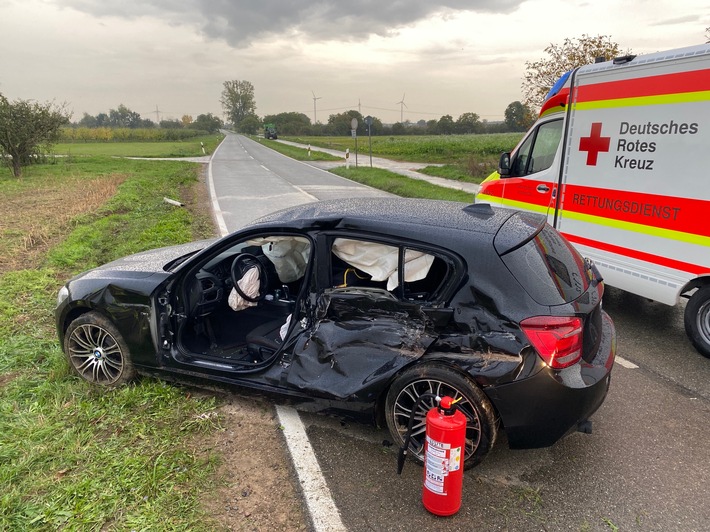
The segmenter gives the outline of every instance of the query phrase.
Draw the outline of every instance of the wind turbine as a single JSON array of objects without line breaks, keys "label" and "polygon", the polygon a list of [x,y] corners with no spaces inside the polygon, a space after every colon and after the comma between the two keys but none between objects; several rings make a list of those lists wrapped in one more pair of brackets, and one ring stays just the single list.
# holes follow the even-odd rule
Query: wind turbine
[{"label": "wind turbine", "polygon": [[314,126],[317,122],[316,113],[316,100],[321,99],[321,97],[316,97],[315,93],[312,91],[313,98],[314,112]]},{"label": "wind turbine", "polygon": [[400,119],[400,123],[404,124],[403,123],[403,108],[406,107],[408,108],[404,101],[406,93],[403,93],[403,96],[400,102],[398,102],[396,103],[400,105],[400,115],[401,113]]}]

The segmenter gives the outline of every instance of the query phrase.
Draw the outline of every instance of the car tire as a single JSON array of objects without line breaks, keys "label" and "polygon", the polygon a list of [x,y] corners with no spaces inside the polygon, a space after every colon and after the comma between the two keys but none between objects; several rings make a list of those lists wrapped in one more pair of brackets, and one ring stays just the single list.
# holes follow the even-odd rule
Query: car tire
[{"label": "car tire", "polygon": [[[466,432],[465,469],[469,469],[479,464],[493,447],[497,437],[498,425],[497,416],[491,403],[483,392],[471,379],[447,366],[438,364],[427,364],[412,367],[402,373],[393,383],[388,391],[385,404],[385,419],[391,435],[398,447],[403,446],[409,420],[409,415],[418,396],[425,393],[432,393],[441,397],[448,395],[455,399],[463,397],[458,404],[467,419]],[[425,419],[427,412],[437,404],[433,398],[422,400],[416,414],[408,454],[415,462],[423,464],[423,449],[425,437]]]},{"label": "car tire", "polygon": [[105,317],[97,312],[88,312],[73,320],[67,329],[64,341],[64,352],[73,371],[85,380],[93,384],[106,387],[116,387],[126,383],[135,378],[136,372],[131,360],[129,349],[117,328]]},{"label": "car tire", "polygon": [[685,330],[694,347],[704,356],[710,358],[710,285],[705,285],[697,290],[690,298],[685,308],[684,317]]}]

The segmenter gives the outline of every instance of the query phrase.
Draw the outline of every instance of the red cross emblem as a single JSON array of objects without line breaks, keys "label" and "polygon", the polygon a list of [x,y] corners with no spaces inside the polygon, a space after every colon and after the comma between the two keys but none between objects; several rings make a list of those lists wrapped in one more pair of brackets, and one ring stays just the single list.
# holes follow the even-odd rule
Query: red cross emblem
[{"label": "red cross emblem", "polygon": [[596,166],[599,152],[608,152],[611,138],[601,136],[602,123],[598,122],[592,123],[590,136],[580,138],[579,151],[587,151],[587,165]]}]

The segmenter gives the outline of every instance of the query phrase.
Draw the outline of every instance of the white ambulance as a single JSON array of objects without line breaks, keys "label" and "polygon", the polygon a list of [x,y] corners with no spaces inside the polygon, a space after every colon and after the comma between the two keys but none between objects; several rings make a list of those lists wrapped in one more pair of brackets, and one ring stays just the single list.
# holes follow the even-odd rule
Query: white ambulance
[{"label": "white ambulance", "polygon": [[549,92],[536,123],[511,153],[502,155],[499,170],[484,181],[475,201],[547,214],[550,224],[563,233],[585,256],[593,260],[607,284],[668,305],[676,305],[682,297],[689,298],[685,312],[685,331],[700,353],[710,358],[710,45],[702,45],[641,56],[629,56],[581,67],[564,75]]}]

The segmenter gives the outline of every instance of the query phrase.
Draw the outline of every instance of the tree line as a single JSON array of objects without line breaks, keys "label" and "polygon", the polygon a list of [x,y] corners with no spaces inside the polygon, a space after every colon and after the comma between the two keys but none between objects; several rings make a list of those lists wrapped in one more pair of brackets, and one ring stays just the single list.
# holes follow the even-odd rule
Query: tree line
[{"label": "tree line", "polygon": [[506,109],[503,122],[489,122],[473,112],[462,113],[457,119],[447,114],[436,120],[421,120],[417,122],[406,121],[393,124],[385,124],[377,117],[370,117],[370,126],[366,124],[364,116],[356,109],[330,115],[326,123],[312,123],[310,118],[302,112],[284,112],[265,116],[261,119],[256,113],[256,104],[254,87],[251,82],[244,80],[224,81],[222,96],[220,100],[231,127],[239,132],[247,134],[257,134],[266,123],[275,125],[279,134],[289,136],[344,136],[351,135],[351,122],[354,117],[357,121],[356,135],[428,135],[473,134],[525,131],[534,121],[535,115],[531,107],[519,101],[512,102]]},{"label": "tree line", "polygon": [[108,113],[99,113],[95,117],[85,112],[81,120],[71,126],[90,129],[103,128],[148,129],[158,128],[163,129],[191,129],[214,133],[224,126],[221,119],[211,113],[201,114],[194,119],[189,115],[183,115],[180,120],[175,119],[161,120],[157,123],[149,119],[142,118],[140,114],[130,109],[121,103],[117,109],[110,109]]}]

